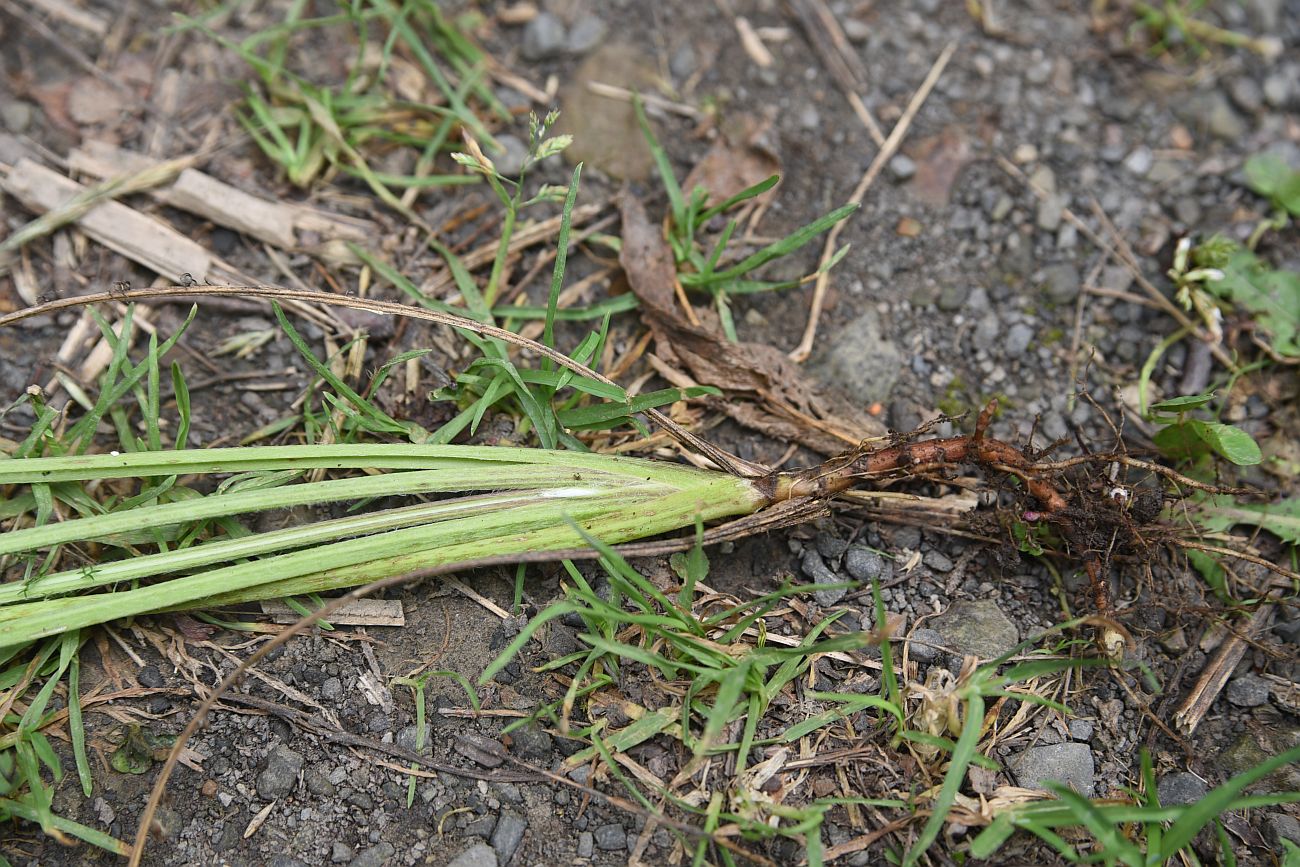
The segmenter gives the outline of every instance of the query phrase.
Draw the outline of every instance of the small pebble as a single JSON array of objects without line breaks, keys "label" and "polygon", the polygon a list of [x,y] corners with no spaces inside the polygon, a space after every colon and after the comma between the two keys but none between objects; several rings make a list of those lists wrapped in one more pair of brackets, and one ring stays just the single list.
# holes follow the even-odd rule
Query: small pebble
[{"label": "small pebble", "polygon": [[1268,683],[1254,674],[1248,673],[1235,676],[1229,682],[1225,690],[1225,694],[1229,702],[1236,706],[1246,708],[1256,707],[1266,704],[1269,699],[1270,691]]},{"label": "small pebble", "polygon": [[584,15],[574,22],[569,31],[566,43],[566,48],[569,53],[577,55],[585,54],[598,46],[605,37],[608,31],[606,24],[598,17],[591,15]]},{"label": "small pebble", "polygon": [[478,842],[463,851],[446,866],[449,867],[497,867],[499,862],[495,851],[487,843]]},{"label": "small pebble", "polygon": [[491,844],[500,862],[509,863],[522,841],[527,829],[527,822],[523,817],[510,810],[502,810],[490,839]]},{"label": "small pebble", "polygon": [[1020,786],[1027,788],[1042,788],[1047,781],[1054,781],[1067,786],[1087,798],[1093,797],[1095,784],[1095,764],[1091,750],[1085,743],[1065,742],[1058,744],[1032,747],[1012,757],[1009,764]]},{"label": "small pebble", "polygon": [[620,824],[612,823],[598,827],[593,834],[595,846],[604,851],[618,851],[626,848],[627,840],[627,834],[625,828]]},{"label": "small pebble", "polygon": [[562,53],[566,45],[566,35],[564,26],[556,16],[547,12],[542,12],[525,25],[521,51],[525,59],[534,62],[554,58]]},{"label": "small pebble", "polygon": [[904,154],[898,154],[891,159],[888,164],[888,168],[892,177],[898,181],[906,181],[914,176],[917,168],[915,162]]},{"label": "small pebble", "polygon": [[1157,782],[1157,794],[1162,806],[1174,806],[1195,803],[1205,796],[1208,790],[1206,783],[1194,774],[1187,772],[1178,772],[1166,775]]},{"label": "small pebble", "polygon": [[909,657],[918,663],[927,664],[934,662],[942,655],[943,636],[934,630],[926,628],[918,628],[911,633],[908,649]]}]

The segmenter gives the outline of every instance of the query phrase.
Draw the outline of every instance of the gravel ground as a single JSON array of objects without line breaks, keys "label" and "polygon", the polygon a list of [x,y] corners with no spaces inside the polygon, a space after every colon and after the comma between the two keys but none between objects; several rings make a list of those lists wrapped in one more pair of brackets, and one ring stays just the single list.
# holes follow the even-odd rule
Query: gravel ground
[{"label": "gravel ground", "polygon": [[[1099,31],[1078,4],[1028,0],[994,27],[981,27],[959,3],[917,2],[830,3],[867,73],[864,103],[887,131],[946,44],[959,43],[954,57],[841,239],[853,248],[838,268],[810,371],[859,405],[881,404],[885,421],[899,431],[1000,398],[994,435],[1019,438],[1106,437],[1098,412],[1070,395],[1085,386],[1107,407],[1175,323],[1150,305],[1126,268],[1102,256],[1066,213],[1106,238],[1097,207],[1134,249],[1146,275],[1157,282],[1184,234],[1246,236],[1265,206],[1243,186],[1242,160],[1267,149],[1300,167],[1300,3],[1276,0],[1216,4],[1228,27],[1281,38],[1286,50],[1270,63],[1245,51],[1222,51],[1175,66],[1125,49],[1125,20]],[[409,808],[405,777],[376,764],[374,750],[353,749],[237,700],[193,741],[203,767],[177,772],[149,864],[626,864],[643,820],[550,782],[509,777],[494,749],[549,768],[577,747],[538,728],[500,737],[503,720],[433,712],[423,742],[430,761],[463,770],[419,779]],[[680,102],[718,105],[724,132],[749,119],[771,124],[764,139],[781,159],[783,181],[759,231],[778,237],[846,200],[876,150],[787,6],[766,0],[722,4],[555,1],[528,23],[486,31],[488,50],[539,84],[554,75],[566,124],[586,161],[582,195],[596,202],[629,182],[652,197],[656,186],[638,133],[607,103],[591,103],[584,82],[666,82]],[[1139,747],[1152,750],[1163,803],[1189,803],[1234,773],[1300,741],[1293,697],[1300,621],[1288,610],[1247,654],[1193,740],[1179,744],[1150,724],[1137,700],[1167,720],[1214,650],[1201,606],[1212,604],[1191,576],[1161,571],[1120,581],[1118,607],[1160,689],[1126,676],[1088,672],[1070,690],[1071,719],[1048,716],[1000,745],[1001,781],[1029,787],[1054,778],[1091,797],[1119,794],[1136,780]],[[887,610],[903,616],[915,678],[959,666],[963,655],[995,656],[1087,604],[1080,577],[1063,575],[1063,591],[1035,559],[998,557],[967,540],[928,529],[869,523],[847,513],[823,525],[745,541],[714,554],[711,582],[724,591],[769,588],[790,573],[812,581],[880,579]],[[261,669],[298,693],[298,709],[376,743],[417,750],[411,695],[387,683],[437,654],[438,664],[474,679],[520,627],[429,583],[406,592],[407,627],[296,640]],[[37,143],[61,154],[87,129],[138,147],[141,127],[70,106],[72,129],[50,113],[49,89],[87,78],[26,46],[5,58],[0,163]],[[64,779],[58,807],[117,836],[130,838],[151,778],[104,772],[89,803]],[[274,419],[295,392],[230,392],[218,387],[196,395],[197,440]],[[793,348],[806,318],[808,291],[755,296],[736,305],[743,338]],[[53,354],[68,316],[0,332],[0,379],[14,394],[33,377],[32,359]],[[199,41],[174,56],[188,98],[207,105],[232,96],[236,65]],[[143,699],[143,709],[178,730],[192,705],[179,659],[138,643],[153,664],[127,679],[184,692]],[[1294,810],[1270,809],[1229,821],[1241,863],[1265,863],[1281,837],[1300,842]],[[486,707],[527,712],[555,689],[531,668],[540,654],[507,668],[485,694]],[[1259,389],[1230,410],[1230,419],[1265,441],[1292,437],[1296,410]],[[1166,396],[1204,388],[1207,366],[1186,341],[1166,352],[1151,381]],[[13,864],[108,863],[105,854],[60,848],[25,830],[2,845]],[[683,118],[654,119],[682,176],[710,147],[709,137]],[[244,146],[215,157],[208,171],[256,190],[270,175],[257,153]],[[267,280],[280,279],[258,251],[227,231],[198,228],[207,243]],[[190,343],[205,352],[231,332],[273,327],[259,315],[213,316]],[[767,36],[774,63],[762,69],[745,53],[725,5]],[[779,456],[785,446],[724,425],[718,441],[745,456]],[[136,7],[141,44],[119,55],[119,69],[149,69],[153,7]],[[847,606],[870,628],[870,595],[824,591],[815,600],[824,612]],[[293,366],[292,346],[275,340],[246,367],[276,370]],[[1265,251],[1278,265],[1300,270],[1294,227]],[[527,599],[540,608],[556,595],[553,570],[533,570]],[[508,575],[476,575],[477,591],[506,606],[512,592]],[[839,810],[830,813],[824,838],[831,846],[863,833]],[[458,709],[466,700],[454,682],[431,681],[431,706]],[[768,276],[796,278],[815,267],[815,244]],[[666,863],[673,840],[659,828],[644,851],[643,863]],[[1002,855],[1042,864],[1053,856],[1026,842]],[[572,629],[554,629],[546,653],[577,646]],[[228,22],[236,30],[278,15],[273,5]],[[198,644],[188,652],[223,672],[234,664]],[[117,279],[124,263],[108,257],[91,280]],[[1300,790],[1300,769],[1288,768],[1270,783]],[[27,36],[19,22],[0,16],[5,42]],[[284,693],[253,682],[247,694],[282,703]],[[845,858],[845,864],[881,863],[878,847]],[[792,864],[801,854],[774,844],[767,856]],[[1041,197],[997,162],[1000,156],[1045,193]],[[502,163],[521,159],[521,127]],[[19,68],[36,77],[15,92]],[[412,328],[394,353],[423,334]]]}]

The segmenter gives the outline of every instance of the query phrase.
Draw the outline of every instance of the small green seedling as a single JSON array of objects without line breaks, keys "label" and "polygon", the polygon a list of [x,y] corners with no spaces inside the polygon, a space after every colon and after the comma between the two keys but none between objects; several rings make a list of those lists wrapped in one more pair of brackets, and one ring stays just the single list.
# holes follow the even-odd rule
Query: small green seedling
[{"label": "small green seedling", "polygon": [[685,195],[674,175],[669,157],[652,130],[641,103],[638,99],[634,104],[642,130],[654,159],[670,205],[668,240],[673,253],[681,287],[689,291],[708,293],[716,307],[724,333],[733,342],[737,341],[729,296],[794,288],[835,266],[849,252],[848,244],[839,249],[816,272],[798,280],[773,281],[751,278],[752,272],[799,249],[855,212],[859,205],[845,204],[731,265],[723,265],[721,261],[738,226],[737,219],[729,219],[710,247],[704,245],[701,235],[710,222],[774,188],[781,178],[775,174],[720,202],[710,203],[708,190],[698,186]]},{"label": "small green seedling", "polygon": [[1276,57],[1283,49],[1283,43],[1274,36],[1256,37],[1216,25],[1197,15],[1209,5],[1209,0],[1166,0],[1148,3],[1139,0],[1131,6],[1136,19],[1130,30],[1135,33],[1145,29],[1151,42],[1149,52],[1154,56],[1185,53],[1196,59],[1206,54],[1215,46],[1231,48],[1244,48],[1268,59]]},{"label": "small green seedling", "polygon": [[[1206,287],[1207,283],[1224,279],[1222,265],[1226,264],[1227,255],[1220,255],[1225,244],[1235,247],[1235,243],[1216,235],[1200,246],[1193,248],[1190,237],[1181,238],[1176,248],[1173,266],[1167,273],[1175,286],[1175,299],[1188,311],[1195,311],[1204,322],[1210,333],[1218,340],[1222,339],[1222,312],[1212,293]],[[1214,265],[1210,261],[1223,264]]]},{"label": "small green seedling", "polygon": [[1172,458],[1196,458],[1211,452],[1239,466],[1248,466],[1260,463],[1262,454],[1258,445],[1250,434],[1235,426],[1191,417],[1191,413],[1208,405],[1216,397],[1214,392],[1203,394],[1179,397],[1159,402],[1151,407],[1149,419],[1163,427],[1152,438],[1162,452]]}]

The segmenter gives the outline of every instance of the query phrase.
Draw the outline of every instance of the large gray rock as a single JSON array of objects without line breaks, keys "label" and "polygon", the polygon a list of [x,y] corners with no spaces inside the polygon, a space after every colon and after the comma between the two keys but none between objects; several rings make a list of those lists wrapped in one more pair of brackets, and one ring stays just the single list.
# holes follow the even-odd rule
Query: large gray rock
[{"label": "large gray rock", "polygon": [[563,23],[553,14],[543,12],[529,21],[525,28],[522,41],[521,51],[525,59],[535,62],[559,56],[565,51],[567,35]]},{"label": "large gray rock", "polygon": [[945,645],[959,656],[974,655],[984,660],[997,657],[1014,647],[1019,641],[1019,634],[1015,625],[992,600],[983,599],[970,601],[958,601],[930,621],[930,627],[943,636]]},{"label": "large gray rock", "polygon": [[1157,795],[1162,806],[1170,806],[1183,805],[1194,803],[1204,797],[1208,790],[1206,783],[1194,774],[1187,772],[1179,772],[1166,775],[1157,782]]},{"label": "large gray rock", "polygon": [[489,845],[479,842],[461,852],[456,858],[449,862],[448,867],[497,867],[498,863],[496,852]]},{"label": "large gray rock", "polygon": [[1246,673],[1232,677],[1225,690],[1225,694],[1229,702],[1238,707],[1249,708],[1264,705],[1269,701],[1270,691],[1268,683],[1254,674]]},{"label": "large gray rock", "polygon": [[522,841],[527,828],[527,822],[523,817],[512,811],[503,810],[491,835],[491,843],[501,863],[509,863]]},{"label": "large gray rock", "polygon": [[1084,797],[1090,798],[1094,796],[1095,768],[1092,752],[1086,743],[1065,742],[1057,744],[1032,747],[1014,756],[1009,763],[1019,785],[1025,788],[1044,788],[1047,782],[1056,782],[1069,787]]},{"label": "large gray rock", "polygon": [[863,405],[886,401],[896,381],[903,362],[902,354],[895,345],[884,337],[879,316],[874,309],[868,308],[859,316],[845,325],[835,340],[826,342],[827,349],[814,364],[814,371],[821,381],[839,390],[852,400]]},{"label": "large gray rock", "polygon": [[256,786],[259,796],[268,800],[285,796],[294,790],[297,784],[299,774],[305,761],[302,755],[281,744],[276,746],[268,757],[266,768],[257,776]]},{"label": "large gray rock", "polygon": [[1063,304],[1073,302],[1078,296],[1081,290],[1081,280],[1078,268],[1074,264],[1065,263],[1047,267],[1043,273],[1043,289],[1048,298],[1056,304]]}]

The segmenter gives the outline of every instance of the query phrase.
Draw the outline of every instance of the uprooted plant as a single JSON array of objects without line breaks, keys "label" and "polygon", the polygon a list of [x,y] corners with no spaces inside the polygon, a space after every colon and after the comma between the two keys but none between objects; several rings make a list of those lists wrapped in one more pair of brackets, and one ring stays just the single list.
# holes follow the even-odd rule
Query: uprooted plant
[{"label": "uprooted plant", "polygon": [[[38,822],[52,834],[66,833],[123,851],[97,831],[55,817],[39,765],[58,766],[40,732],[53,686],[68,672],[75,697],[75,651],[86,628],[114,619],[162,611],[313,593],[471,563],[590,557],[592,539],[612,545],[665,534],[699,523],[732,519],[703,533],[707,543],[824,515],[831,500],[857,487],[933,476],[964,462],[1012,483],[1006,487],[1008,521],[1053,527],[1062,552],[1082,562],[1091,583],[1106,655],[1117,654],[1123,640],[1108,586],[1115,563],[1178,537],[1159,521],[1160,493],[1130,489],[1117,475],[1119,468],[1144,472],[1208,494],[1245,493],[1195,481],[1159,465],[1114,450],[1055,461],[987,435],[993,406],[982,412],[970,434],[928,440],[922,432],[866,442],[818,467],[767,473],[697,438],[651,407],[638,407],[609,379],[549,347],[474,320],[394,304],[269,287],[162,287],[62,300],[0,318],[1,326],[35,314],[81,304],[190,295],[230,295],[334,303],[383,314],[413,316],[528,348],[563,369],[555,389],[578,388],[605,398],[610,419],[644,413],[726,472],[572,451],[381,443],[163,451],[158,418],[161,346],[154,342],[145,361],[131,363],[126,340],[117,340],[111,385],[75,426],[37,402],[37,426],[0,469],[9,528],[0,545],[12,578],[0,600],[0,643],[18,676],[8,697],[11,706],[39,674],[48,676],[41,694],[25,707],[13,739],[28,789],[4,800],[11,814]],[[398,495],[461,495],[282,530],[250,534],[238,516],[298,504],[365,500]],[[91,455],[92,435],[104,417],[116,420],[122,451]],[[142,439],[131,434],[120,400],[131,396],[154,421]],[[350,418],[366,418],[366,402],[353,391],[335,396]],[[632,554],[687,549],[694,539],[636,545]],[[216,474],[230,476],[215,492],[189,480]],[[186,426],[183,378],[173,371],[173,392]],[[309,469],[334,473],[325,481],[289,484]]]}]

